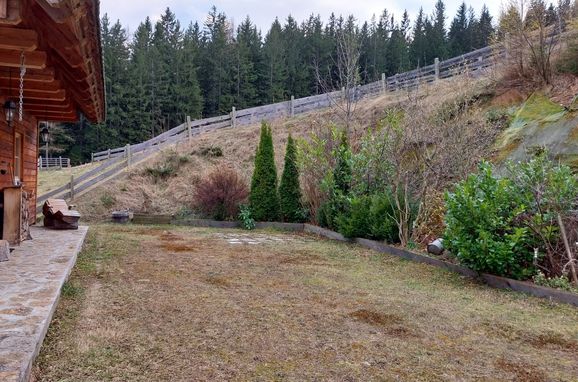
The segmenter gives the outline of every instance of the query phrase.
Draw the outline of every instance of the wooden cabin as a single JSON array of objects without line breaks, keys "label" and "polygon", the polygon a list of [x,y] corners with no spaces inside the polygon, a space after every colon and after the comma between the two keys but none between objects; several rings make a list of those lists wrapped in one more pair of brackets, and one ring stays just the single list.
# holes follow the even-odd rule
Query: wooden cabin
[{"label": "wooden cabin", "polygon": [[22,222],[34,223],[37,185],[37,159],[39,155],[39,125],[41,121],[56,122],[77,122],[82,116],[95,123],[103,121],[105,114],[105,104],[98,0],[0,0],[0,108],[0,200],[0,232],[2,239],[19,242],[14,230],[19,230]]}]

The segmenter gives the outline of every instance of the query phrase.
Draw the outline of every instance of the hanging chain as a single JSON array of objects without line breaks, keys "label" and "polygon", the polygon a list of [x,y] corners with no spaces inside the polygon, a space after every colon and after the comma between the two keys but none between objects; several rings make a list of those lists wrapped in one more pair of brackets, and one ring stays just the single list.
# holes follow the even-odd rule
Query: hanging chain
[{"label": "hanging chain", "polygon": [[26,72],[24,51],[21,51],[20,64],[20,74],[19,95],[19,121],[21,122],[23,119],[23,101],[24,81],[24,77]]}]

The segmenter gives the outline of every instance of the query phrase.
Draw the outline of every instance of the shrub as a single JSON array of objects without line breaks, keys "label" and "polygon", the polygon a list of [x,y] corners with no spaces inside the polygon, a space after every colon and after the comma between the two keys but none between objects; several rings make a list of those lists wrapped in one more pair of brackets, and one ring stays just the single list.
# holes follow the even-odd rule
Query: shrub
[{"label": "shrub", "polygon": [[246,205],[241,205],[240,207],[240,211],[238,217],[241,222],[242,227],[247,230],[252,230],[254,229],[256,225],[251,213],[250,208]]},{"label": "shrub", "polygon": [[[211,158],[212,157],[222,157],[223,155],[223,151],[221,147],[217,146],[210,146],[206,147],[202,147],[198,152],[198,155]],[[195,152],[194,150],[193,154],[197,154],[196,150]]]},{"label": "shrub", "polygon": [[548,153],[543,149],[537,149],[535,158],[523,163],[509,163],[507,176],[512,180],[515,194],[520,198],[525,210],[517,219],[517,225],[528,228],[532,241],[532,247],[538,249],[541,256],[536,260],[549,277],[561,276],[569,261],[562,237],[558,220],[559,216],[567,227],[566,231],[572,243],[577,240],[575,227],[577,223],[574,211],[577,207],[578,183],[570,168],[548,159]]},{"label": "shrub", "polygon": [[191,158],[186,155],[181,155],[174,150],[170,150],[165,156],[152,167],[147,167],[144,169],[145,175],[152,177],[155,183],[160,180],[165,180],[171,177],[176,175],[180,167],[184,164],[190,162]]},{"label": "shrub", "polygon": [[484,272],[521,279],[531,276],[534,272],[532,263],[533,254],[526,244],[528,237],[528,228],[515,226],[515,219],[524,209],[510,179],[498,179],[493,175],[491,165],[483,162],[479,168],[479,172],[471,175],[464,181],[458,184],[454,192],[446,194],[447,215],[445,219],[446,227],[444,244],[450,252],[456,256],[461,263],[478,272]]},{"label": "shrub", "polygon": [[239,212],[239,205],[247,200],[248,193],[248,187],[244,180],[231,168],[223,166],[218,166],[205,178],[198,183],[195,190],[195,207],[201,211],[207,216],[217,220],[234,220],[237,216]]},{"label": "shrub", "polygon": [[347,208],[336,217],[336,223],[338,231],[346,237],[351,238],[362,237],[371,238],[371,220],[370,216],[371,202],[371,198],[367,196],[363,196],[359,197],[354,197],[348,200]]},{"label": "shrub", "polygon": [[283,220],[287,222],[302,222],[304,217],[303,210],[301,203],[301,194],[299,180],[299,173],[296,161],[296,148],[293,138],[289,134],[287,145],[285,159],[284,169],[281,180],[279,189],[280,209]]},{"label": "shrub", "polygon": [[253,218],[258,221],[276,221],[279,217],[279,200],[277,192],[277,173],[274,160],[274,152],[271,128],[263,121],[261,128],[260,142],[255,157],[255,166],[251,184],[250,201],[250,206],[253,213]]},{"label": "shrub", "polygon": [[400,241],[398,224],[395,219],[396,208],[393,203],[394,199],[390,191],[381,194],[358,196],[349,198],[343,212],[339,213],[336,219],[336,223],[338,231],[347,237],[352,238],[356,237],[387,241],[389,243],[399,243]]},{"label": "shrub", "polygon": [[102,194],[100,198],[100,200],[103,206],[108,209],[109,208],[113,207],[116,203],[116,198],[112,195],[110,193],[106,192],[107,193]]},{"label": "shrub", "polygon": [[399,243],[400,241],[398,224],[394,218],[396,211],[396,209],[392,202],[393,200],[390,192],[383,194],[377,194],[372,197],[370,211],[370,229],[371,237],[378,240],[384,240],[389,243]]}]

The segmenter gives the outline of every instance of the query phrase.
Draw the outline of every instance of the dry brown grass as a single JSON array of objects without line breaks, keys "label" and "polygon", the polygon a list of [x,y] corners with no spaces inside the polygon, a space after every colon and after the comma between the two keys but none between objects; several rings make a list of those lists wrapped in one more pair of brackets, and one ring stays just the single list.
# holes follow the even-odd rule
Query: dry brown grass
[{"label": "dry brown grass", "polygon": [[70,182],[71,176],[79,177],[81,175],[97,167],[101,163],[91,163],[70,168],[66,168],[59,170],[47,170],[39,171],[38,176],[38,195],[41,195],[64,185]]},{"label": "dry brown grass", "polygon": [[[254,232],[285,240],[283,244],[231,245],[216,230],[167,227],[109,226],[91,226],[90,237],[69,283],[84,292],[62,298],[34,371],[36,381],[117,381],[312,380],[491,381],[574,381],[578,372],[578,309],[518,294],[494,290],[433,267],[411,263],[354,246],[302,236],[267,232]],[[163,248],[166,243],[190,246],[186,252]]]}]

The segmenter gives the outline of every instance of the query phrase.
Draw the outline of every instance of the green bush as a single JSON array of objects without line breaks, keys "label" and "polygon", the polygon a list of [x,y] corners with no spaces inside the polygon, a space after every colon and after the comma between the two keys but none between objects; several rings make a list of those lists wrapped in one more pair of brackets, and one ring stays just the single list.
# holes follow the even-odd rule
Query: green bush
[{"label": "green bush", "polygon": [[[346,206],[343,212],[339,213],[336,219],[337,230],[345,236],[349,238],[357,237],[378,240],[384,240],[389,243],[400,243],[398,224],[394,218],[396,210],[394,204],[394,199],[390,191],[385,193],[352,197],[346,200]],[[414,210],[411,216],[415,216]],[[409,209],[413,209],[412,205]]]},{"label": "green bush", "polygon": [[392,203],[391,193],[385,194],[377,194],[373,196],[370,209],[371,224],[370,231],[371,237],[378,240],[384,240],[389,243],[400,243],[398,223],[393,218],[395,211],[394,205]]},{"label": "green bush", "polygon": [[285,162],[279,189],[280,209],[283,221],[290,222],[302,222],[304,218],[303,209],[301,202],[301,193],[299,181],[299,173],[296,161],[297,161],[296,155],[297,157],[295,143],[291,135],[289,135],[286,149]]},{"label": "green bush", "polygon": [[535,272],[532,264],[533,252],[527,245],[529,233],[527,228],[515,226],[515,219],[523,212],[524,208],[512,182],[507,178],[499,179],[493,175],[491,165],[482,162],[478,173],[470,175],[466,180],[458,184],[454,192],[446,194],[446,203],[447,211],[445,220],[446,228],[444,244],[450,252],[458,258],[461,263],[476,271],[523,279],[530,277]]},{"label": "green bush", "polygon": [[255,222],[252,216],[250,208],[246,205],[241,205],[240,207],[240,211],[238,217],[240,221],[243,228],[247,230],[253,230],[256,226]]},{"label": "green bush", "polygon": [[279,219],[280,213],[280,208],[277,190],[277,172],[274,159],[274,152],[271,128],[263,121],[261,128],[260,142],[255,157],[255,166],[251,184],[250,201],[250,207],[253,214],[253,218],[258,221],[275,221]]},{"label": "green bush", "polygon": [[339,213],[336,219],[337,230],[346,237],[351,238],[361,237],[362,238],[371,238],[371,219],[370,215],[371,203],[371,198],[367,196],[363,196],[359,197],[354,197],[348,200],[348,205],[345,211]]}]

